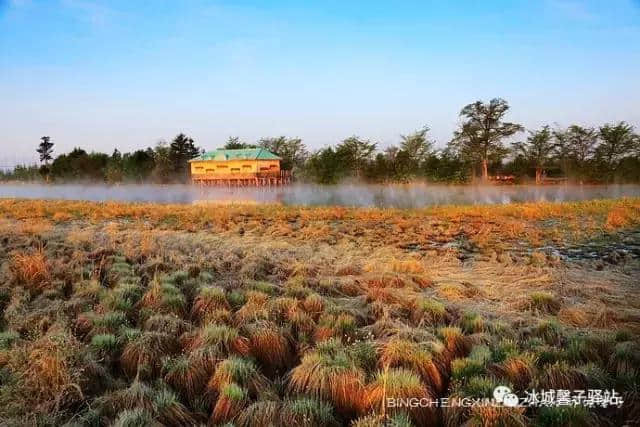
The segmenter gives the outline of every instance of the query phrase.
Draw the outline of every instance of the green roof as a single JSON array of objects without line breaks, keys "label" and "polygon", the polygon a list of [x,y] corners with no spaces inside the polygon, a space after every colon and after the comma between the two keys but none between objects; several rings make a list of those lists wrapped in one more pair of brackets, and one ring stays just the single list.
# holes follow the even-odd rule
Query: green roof
[{"label": "green roof", "polygon": [[281,158],[264,148],[252,148],[250,149],[217,149],[206,153],[191,160],[192,161],[214,160],[215,161],[240,160],[278,160]]}]

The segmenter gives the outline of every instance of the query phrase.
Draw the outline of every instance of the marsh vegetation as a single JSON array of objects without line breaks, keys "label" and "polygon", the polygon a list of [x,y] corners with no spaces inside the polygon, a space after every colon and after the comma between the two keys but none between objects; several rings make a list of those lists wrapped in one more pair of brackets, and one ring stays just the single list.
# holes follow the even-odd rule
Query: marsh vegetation
[{"label": "marsh vegetation", "polygon": [[[640,199],[580,201],[582,202],[438,207],[404,210],[370,208],[254,206],[203,206],[22,200],[0,200],[0,425],[186,425],[287,426],[558,425],[623,425],[640,417],[640,323],[639,254],[630,249],[640,246]],[[387,397],[490,397],[496,385],[507,385],[519,393],[534,388],[615,388],[625,399],[623,407],[588,410],[583,408],[384,408]],[[605,257],[567,257],[558,248],[578,247],[592,242],[622,242]]]}]

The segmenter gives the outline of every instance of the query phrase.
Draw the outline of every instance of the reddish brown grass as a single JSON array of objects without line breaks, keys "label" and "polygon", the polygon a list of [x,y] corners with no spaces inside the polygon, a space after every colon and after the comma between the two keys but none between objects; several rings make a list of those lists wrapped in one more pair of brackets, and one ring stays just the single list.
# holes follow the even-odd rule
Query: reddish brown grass
[{"label": "reddish brown grass", "polygon": [[45,252],[43,248],[41,248],[29,253],[21,252],[14,254],[11,259],[10,268],[14,275],[16,281],[32,291],[40,291],[46,288],[51,283],[51,266],[48,260]]}]

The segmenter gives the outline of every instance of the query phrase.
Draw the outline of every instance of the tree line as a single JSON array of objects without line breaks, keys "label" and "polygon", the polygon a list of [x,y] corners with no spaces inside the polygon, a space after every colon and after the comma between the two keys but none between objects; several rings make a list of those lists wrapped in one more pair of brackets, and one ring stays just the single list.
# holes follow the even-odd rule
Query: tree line
[{"label": "tree line", "polygon": [[[515,181],[542,181],[548,178],[562,178],[582,182],[640,182],[640,138],[631,125],[624,122],[611,123],[596,127],[573,125],[563,128],[546,125],[538,129],[525,130],[523,125],[505,120],[510,107],[504,99],[496,98],[486,102],[478,101],[465,106],[460,113],[458,127],[444,149],[437,150],[426,126],[406,135],[401,135],[398,143],[382,150],[378,150],[378,143],[355,135],[346,138],[338,144],[310,152],[300,138],[275,137],[263,138],[255,143],[242,142],[238,137],[230,137],[223,147],[229,149],[263,147],[282,157],[281,168],[293,171],[298,180],[327,184],[334,184],[346,179],[356,179],[371,182],[409,182],[415,180],[456,183],[463,183],[477,179],[486,180],[495,175],[509,176]],[[31,180],[124,182],[153,182],[160,183],[189,182],[189,160],[204,152],[191,138],[181,133],[169,143],[159,143],[154,147],[127,153],[116,150],[110,155],[76,148],[70,152],[53,157],[54,144],[48,136],[43,136],[37,150],[41,166],[18,166],[13,171],[0,175],[4,179]]]}]

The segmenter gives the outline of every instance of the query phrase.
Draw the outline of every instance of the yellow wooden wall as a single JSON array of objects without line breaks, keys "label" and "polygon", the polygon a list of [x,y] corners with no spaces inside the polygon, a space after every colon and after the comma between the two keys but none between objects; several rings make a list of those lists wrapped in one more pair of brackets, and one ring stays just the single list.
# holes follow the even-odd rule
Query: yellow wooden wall
[{"label": "yellow wooden wall", "polygon": [[227,175],[237,173],[256,173],[265,171],[276,172],[280,171],[280,160],[241,160],[219,161],[206,160],[204,161],[191,161],[191,171],[192,175]]}]

